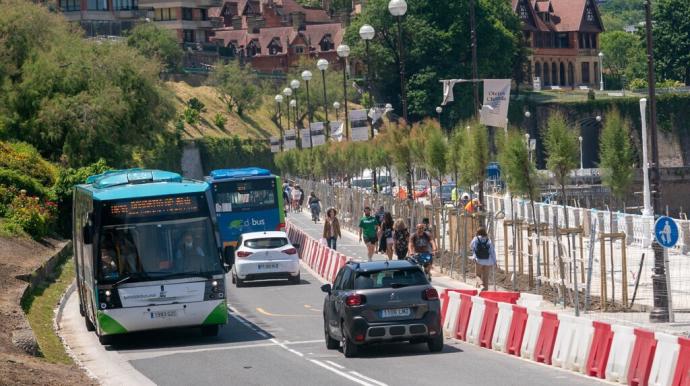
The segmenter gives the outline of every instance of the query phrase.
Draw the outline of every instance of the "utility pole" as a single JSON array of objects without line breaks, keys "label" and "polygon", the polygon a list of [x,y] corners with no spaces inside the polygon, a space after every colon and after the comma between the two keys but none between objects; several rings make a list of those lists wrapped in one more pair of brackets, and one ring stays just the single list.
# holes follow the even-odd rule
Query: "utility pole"
[{"label": "utility pole", "polygon": [[[479,79],[478,73],[477,54],[477,39],[476,28],[475,5],[475,0],[470,0],[469,3],[470,23],[471,33],[472,77],[474,79]],[[474,103],[473,101],[475,115],[479,109],[478,105],[479,101],[479,86],[477,82],[473,82],[473,91]]]},{"label": "utility pole", "polygon": [[[645,13],[648,79],[648,94],[650,118],[651,152],[652,159],[650,168],[653,210],[655,215],[661,214],[661,191],[659,171],[659,161],[657,137],[657,124],[653,46],[653,37],[651,7],[651,0],[645,0]],[[669,284],[666,279],[665,266],[665,250],[658,242],[655,237],[652,242],[652,247],[654,254],[654,265],[652,278],[653,286],[653,299],[654,307],[650,314],[650,322],[669,322],[668,297]]]}]

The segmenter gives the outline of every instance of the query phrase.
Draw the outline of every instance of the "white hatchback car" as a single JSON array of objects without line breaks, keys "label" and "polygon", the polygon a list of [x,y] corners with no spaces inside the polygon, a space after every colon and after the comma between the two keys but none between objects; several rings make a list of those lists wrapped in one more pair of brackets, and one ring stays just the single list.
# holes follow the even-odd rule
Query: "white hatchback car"
[{"label": "white hatchback car", "polygon": [[300,265],[298,253],[296,247],[291,244],[285,232],[277,231],[269,231],[267,232],[254,232],[242,234],[239,239],[231,274],[233,283],[238,287],[242,287],[245,281],[268,279],[287,279],[294,284],[300,284]]}]

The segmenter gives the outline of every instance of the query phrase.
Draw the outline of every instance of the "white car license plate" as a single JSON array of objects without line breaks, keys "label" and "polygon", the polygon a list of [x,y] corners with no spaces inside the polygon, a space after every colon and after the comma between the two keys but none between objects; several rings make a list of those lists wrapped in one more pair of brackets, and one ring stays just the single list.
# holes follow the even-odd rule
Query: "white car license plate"
[{"label": "white car license plate", "polygon": [[381,317],[384,318],[388,318],[401,317],[410,316],[411,314],[411,309],[409,308],[399,308],[397,309],[385,309],[381,311]]},{"label": "white car license plate", "polygon": [[260,270],[264,270],[277,269],[279,265],[278,263],[268,263],[264,264],[258,264],[258,269]]},{"label": "white car license plate", "polygon": [[177,316],[177,310],[169,310],[167,311],[160,311],[150,312],[150,318],[153,319],[165,319],[176,318]]}]

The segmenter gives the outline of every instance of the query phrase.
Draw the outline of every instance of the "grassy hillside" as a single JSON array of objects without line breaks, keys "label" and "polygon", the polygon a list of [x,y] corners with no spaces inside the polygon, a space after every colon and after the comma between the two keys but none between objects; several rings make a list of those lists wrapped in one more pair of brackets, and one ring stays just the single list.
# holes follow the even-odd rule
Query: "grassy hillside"
[{"label": "grassy hillside", "polygon": [[[195,97],[205,104],[205,111],[201,113],[200,123],[193,125],[185,124],[184,134],[186,138],[190,139],[204,137],[227,137],[235,135],[241,138],[267,138],[272,135],[278,135],[278,129],[269,118],[274,113],[267,108],[270,104],[263,103],[258,109],[247,113],[245,117],[240,117],[234,112],[229,112],[212,87],[204,86],[194,87],[185,82],[178,82],[170,81],[165,83],[175,95],[177,111],[181,114],[185,108],[185,103],[191,98]],[[214,116],[219,112],[224,115],[227,121],[223,130],[214,124]]]}]

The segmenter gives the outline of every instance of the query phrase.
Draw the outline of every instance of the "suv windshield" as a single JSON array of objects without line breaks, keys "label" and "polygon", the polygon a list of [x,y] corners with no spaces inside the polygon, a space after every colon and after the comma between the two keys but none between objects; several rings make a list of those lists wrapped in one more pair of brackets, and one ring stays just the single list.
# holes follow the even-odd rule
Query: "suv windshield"
[{"label": "suv windshield", "polygon": [[145,279],[154,280],[174,277],[197,276],[206,276],[223,272],[213,238],[213,229],[208,217],[158,222],[136,223],[104,227],[99,242],[98,276],[100,282],[117,282],[121,280],[135,281]]},{"label": "suv windshield", "polygon": [[378,271],[358,272],[355,279],[355,289],[372,289],[402,287],[429,284],[423,272],[417,268],[404,268],[402,269],[387,269]]},{"label": "suv windshield", "polygon": [[288,240],[286,238],[282,238],[278,237],[279,238],[263,238],[246,240],[244,243],[244,246],[254,249],[271,249],[280,248],[288,244]]}]

